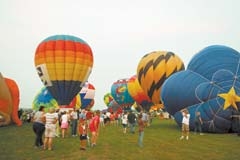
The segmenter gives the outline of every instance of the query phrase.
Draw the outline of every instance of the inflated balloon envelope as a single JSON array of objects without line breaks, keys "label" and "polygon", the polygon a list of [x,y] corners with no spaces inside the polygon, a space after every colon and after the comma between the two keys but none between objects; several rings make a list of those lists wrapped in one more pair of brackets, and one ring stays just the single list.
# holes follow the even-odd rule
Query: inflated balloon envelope
[{"label": "inflated balloon envelope", "polygon": [[190,119],[190,129],[194,131],[194,120],[196,111],[200,111],[203,122],[202,128],[204,132],[222,133],[233,132],[237,132],[236,123],[240,123],[235,121],[233,117],[240,112],[237,110],[239,109],[240,91],[240,56],[239,52],[229,47],[220,45],[213,45],[205,48],[196,54],[191,60],[186,70],[174,74],[165,81],[162,88],[161,98],[167,111],[172,115],[173,115],[177,123],[181,126],[182,119],[182,115],[180,111],[184,108],[187,108],[191,116]]},{"label": "inflated balloon envelope", "polygon": [[81,109],[91,109],[93,106],[95,102],[94,100],[95,94],[95,87],[93,86],[94,85],[88,82],[86,82],[82,88],[79,94],[81,99]]},{"label": "inflated balloon envelope", "polygon": [[183,61],[182,61],[178,55],[172,52],[168,51],[155,51],[149,53],[142,57],[138,64],[137,71],[137,75],[138,81],[141,87],[145,93],[151,100],[155,105],[160,104],[162,103],[160,98],[162,85],[166,79],[172,75],[172,74],[180,71],[185,69]]},{"label": "inflated balloon envelope", "polygon": [[128,109],[133,105],[134,101],[130,94],[129,95],[127,84],[129,79],[127,78],[123,78],[125,79],[120,79],[114,82],[111,87],[111,94],[114,99],[117,103],[118,104],[125,109]]},{"label": "inflated balloon envelope", "polygon": [[37,48],[35,54],[35,65],[38,74],[43,83],[44,84],[61,107],[69,105],[73,98],[78,94],[82,87],[85,82],[87,81],[92,69],[93,63],[93,56],[92,51],[90,47],[86,42],[79,38],[74,36],[68,35],[55,35],[47,38],[40,43]]}]

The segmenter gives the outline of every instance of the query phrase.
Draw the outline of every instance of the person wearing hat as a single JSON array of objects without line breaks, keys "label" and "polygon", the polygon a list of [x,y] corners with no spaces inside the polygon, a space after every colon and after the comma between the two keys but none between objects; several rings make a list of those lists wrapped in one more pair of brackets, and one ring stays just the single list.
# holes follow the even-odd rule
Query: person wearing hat
[{"label": "person wearing hat", "polygon": [[185,136],[187,141],[189,138],[189,127],[190,115],[187,109],[182,109],[184,110],[181,110],[183,118],[182,121],[182,137],[181,135],[180,139],[181,141]]}]

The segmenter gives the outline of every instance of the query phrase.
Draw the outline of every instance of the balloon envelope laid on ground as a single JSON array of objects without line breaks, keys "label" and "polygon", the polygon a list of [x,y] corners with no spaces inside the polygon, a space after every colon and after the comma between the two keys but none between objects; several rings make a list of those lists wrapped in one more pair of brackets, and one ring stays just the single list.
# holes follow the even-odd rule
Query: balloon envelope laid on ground
[{"label": "balloon envelope laid on ground", "polygon": [[190,129],[194,130],[194,124],[195,112],[199,111],[203,120],[203,131],[206,132],[223,133],[232,132],[236,132],[236,124],[234,118],[235,115],[239,114],[238,110],[234,106],[240,109],[239,103],[240,99],[238,95],[240,95],[240,53],[230,47],[219,45],[214,45],[205,48],[195,55],[191,60],[186,70],[177,73],[168,78],[163,84],[161,97],[165,107],[168,112],[175,117],[176,122],[181,126],[182,116],[180,111],[184,108],[188,109],[191,115],[190,124]]},{"label": "balloon envelope laid on ground", "polygon": [[182,60],[175,54],[171,52],[161,51],[156,51],[145,55],[140,61],[137,68],[137,73],[138,81],[140,85],[145,93],[151,100],[154,104],[161,104],[160,96],[161,94],[161,88],[164,81],[170,76],[174,73],[179,71],[184,70],[184,64]]},{"label": "balloon envelope laid on ground", "polygon": [[134,101],[132,97],[130,95],[128,91],[127,85],[128,81],[128,79],[121,79],[117,81],[112,84],[111,89],[111,94],[116,102],[122,107],[126,108],[124,109],[131,107],[133,105]]},{"label": "balloon envelope laid on ground", "polygon": [[86,42],[79,38],[74,36],[66,35],[54,35],[56,36],[51,36],[42,41],[38,46],[36,50],[35,57],[35,65],[39,76],[44,84],[50,92],[52,96],[56,99],[59,105],[62,106],[68,105],[72,100],[80,91],[82,86],[86,81],[90,75],[93,64],[93,56],[92,51],[90,47]]}]

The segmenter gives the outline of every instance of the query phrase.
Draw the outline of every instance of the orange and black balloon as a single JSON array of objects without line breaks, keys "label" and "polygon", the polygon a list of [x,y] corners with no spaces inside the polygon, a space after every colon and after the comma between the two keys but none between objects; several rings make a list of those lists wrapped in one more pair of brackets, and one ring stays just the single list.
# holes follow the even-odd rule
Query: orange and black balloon
[{"label": "orange and black balloon", "polygon": [[160,96],[161,94],[161,87],[165,80],[169,77],[174,73],[185,69],[183,61],[175,54],[173,52],[163,51],[156,51],[145,55],[140,61],[137,68],[137,75],[139,83],[142,88],[146,94],[147,94],[154,104],[161,104]]}]

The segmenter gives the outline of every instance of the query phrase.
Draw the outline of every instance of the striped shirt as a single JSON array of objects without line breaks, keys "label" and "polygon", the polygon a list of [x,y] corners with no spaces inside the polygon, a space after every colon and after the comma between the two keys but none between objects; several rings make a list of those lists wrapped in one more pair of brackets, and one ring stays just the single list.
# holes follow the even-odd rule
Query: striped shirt
[{"label": "striped shirt", "polygon": [[48,125],[55,124],[55,123],[58,118],[55,113],[47,113],[45,114],[46,120],[46,125]]}]

